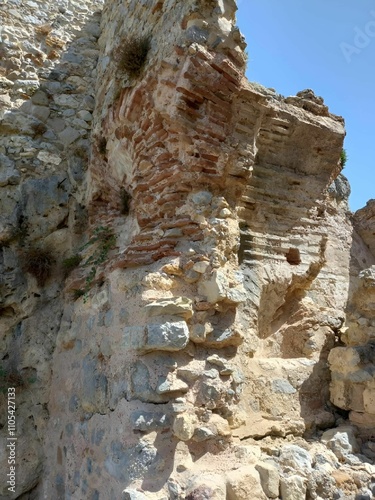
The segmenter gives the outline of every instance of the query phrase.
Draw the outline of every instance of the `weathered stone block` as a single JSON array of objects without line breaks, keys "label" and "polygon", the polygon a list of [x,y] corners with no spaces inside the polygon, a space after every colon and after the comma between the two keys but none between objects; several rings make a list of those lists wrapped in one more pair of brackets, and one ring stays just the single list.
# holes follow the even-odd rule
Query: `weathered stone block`
[{"label": "weathered stone block", "polygon": [[147,498],[142,492],[129,488],[128,488],[123,491],[123,500],[147,500]]},{"label": "weathered stone block", "polygon": [[296,393],[296,389],[290,384],[288,380],[284,379],[276,379],[272,381],[272,388],[273,392],[277,393],[286,394],[292,394]]},{"label": "weathered stone block", "polygon": [[262,487],[265,494],[270,498],[279,498],[279,492],[280,478],[279,473],[276,467],[268,463],[264,462],[259,462],[255,467],[259,474]]},{"label": "weathered stone block", "polygon": [[174,377],[169,379],[162,376],[159,378],[156,390],[158,394],[167,394],[177,392],[181,392],[185,393],[188,391],[189,387],[185,382]]},{"label": "weathered stone block", "polygon": [[21,177],[19,171],[15,167],[14,162],[4,155],[0,153],[0,188],[9,184],[11,185],[15,185],[19,184]]},{"label": "weathered stone block", "polygon": [[206,297],[208,302],[215,303],[225,300],[234,304],[238,304],[244,302],[246,299],[246,292],[242,285],[233,286],[233,284],[229,282],[229,277],[220,269],[212,272],[210,277],[200,282],[198,286],[198,290],[200,294]]},{"label": "weathered stone block", "polygon": [[171,315],[181,316],[186,319],[192,318],[193,313],[192,304],[192,300],[186,297],[176,297],[172,298],[160,299],[146,305],[145,308],[150,316]]},{"label": "weathered stone block", "polygon": [[373,383],[372,386],[366,388],[363,392],[363,401],[365,413],[366,412],[370,414],[375,415],[375,388]]},{"label": "weathered stone block", "polygon": [[259,474],[255,467],[250,465],[238,469],[227,474],[227,500],[249,500],[249,495],[258,500],[267,500],[262,488]]},{"label": "weathered stone block", "polygon": [[149,351],[155,351],[159,350],[164,351],[177,351],[185,348],[189,340],[189,331],[185,321],[179,321],[177,322],[166,322],[162,324],[157,323],[147,325],[146,330],[146,340],[143,349]]},{"label": "weathered stone block", "polygon": [[192,439],[197,442],[202,442],[215,437],[216,436],[215,434],[210,428],[206,427],[200,427],[196,429],[195,430],[195,431]]},{"label": "weathered stone block", "polygon": [[190,338],[193,342],[197,343],[201,343],[205,342],[207,335],[213,331],[212,325],[210,323],[207,323],[203,324],[194,324],[190,329]]},{"label": "weathered stone block", "polygon": [[81,135],[78,130],[69,126],[68,127],[63,130],[63,131],[59,133],[59,137],[60,141],[65,145],[63,146],[68,146],[70,145],[78,139]]},{"label": "weathered stone block", "polygon": [[307,487],[306,484],[306,479],[296,475],[291,476],[282,478],[280,486],[281,496],[282,500],[301,500],[306,498]]},{"label": "weathered stone block", "polygon": [[324,432],[321,438],[321,441],[326,444],[328,448],[332,450],[339,460],[345,460],[345,457],[349,454],[358,453],[360,448],[353,428],[349,426],[344,426],[333,429],[330,429]]},{"label": "weathered stone block", "polygon": [[193,437],[195,429],[197,422],[196,417],[193,415],[187,414],[177,415],[173,424],[173,432],[175,436],[179,439],[183,441],[188,441]]},{"label": "weathered stone block", "polygon": [[282,465],[290,467],[296,470],[306,471],[307,472],[311,470],[312,464],[312,460],[310,454],[304,449],[298,446],[294,445],[286,445],[281,449],[280,458],[280,462]]},{"label": "weathered stone block", "polygon": [[357,351],[353,348],[343,347],[336,347],[330,351],[328,358],[329,363],[332,371],[341,373],[346,374],[356,369],[356,368],[360,363],[360,358]]}]

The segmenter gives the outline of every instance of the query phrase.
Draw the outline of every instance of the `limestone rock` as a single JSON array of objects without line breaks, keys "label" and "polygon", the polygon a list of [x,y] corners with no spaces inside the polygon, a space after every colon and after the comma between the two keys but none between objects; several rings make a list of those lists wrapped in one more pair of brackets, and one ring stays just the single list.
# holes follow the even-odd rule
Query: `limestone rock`
[{"label": "limestone rock", "polygon": [[189,331],[185,321],[177,321],[175,322],[166,322],[162,324],[156,323],[147,325],[146,332],[146,338],[145,343],[141,348],[148,351],[155,351],[159,350],[164,351],[177,351],[185,348],[189,340]]},{"label": "limestone rock", "polygon": [[14,163],[9,158],[2,154],[0,154],[0,187],[3,187],[7,185],[15,185],[19,184],[21,177],[19,171],[15,167]]},{"label": "limestone rock", "polygon": [[209,266],[209,262],[205,261],[199,261],[194,264],[192,269],[197,272],[203,274],[205,273]]},{"label": "limestone rock", "polygon": [[246,301],[246,293],[242,286],[232,286],[226,274],[221,270],[214,270],[209,279],[205,279],[199,283],[199,293],[206,297],[209,303],[216,303],[225,300],[237,304]]},{"label": "limestone rock", "polygon": [[373,233],[373,229],[375,224],[375,200],[371,198],[367,203],[365,207],[355,212],[354,217],[354,225],[359,234],[365,243],[366,243],[373,255],[375,254],[375,241]]},{"label": "limestone rock", "polygon": [[340,461],[345,461],[346,455],[354,453],[358,453],[360,448],[353,427],[347,426],[344,426],[328,430],[324,432],[321,438],[321,441],[326,444],[329,449],[331,449]]},{"label": "limestone rock", "polygon": [[236,447],[235,452],[236,457],[237,457],[243,462],[250,464],[255,464],[261,461],[261,450],[258,446],[254,445],[242,445]]},{"label": "limestone rock", "polygon": [[281,450],[279,460],[282,465],[289,467],[294,470],[303,471],[308,474],[312,467],[312,460],[310,455],[307,451],[300,447],[295,445],[285,445]]},{"label": "limestone rock", "polygon": [[62,159],[61,157],[55,154],[47,153],[49,152],[40,151],[37,156],[37,158],[41,160],[42,162],[53,165],[58,165],[61,163]]},{"label": "limestone rock", "polygon": [[280,484],[281,498],[284,500],[302,500],[306,498],[307,487],[306,484],[306,479],[303,478],[297,475],[293,475],[291,476],[282,478]]},{"label": "limestone rock", "polygon": [[270,498],[278,498],[279,494],[280,478],[279,473],[276,467],[266,462],[259,462],[255,467],[259,474],[262,487],[265,494]]},{"label": "limestone rock", "polygon": [[195,430],[196,424],[196,420],[195,416],[187,414],[182,414],[184,415],[179,415],[175,418],[173,426],[173,432],[176,437],[182,441],[186,441],[190,440],[193,436]]},{"label": "limestone rock", "polygon": [[195,430],[193,437],[193,441],[200,442],[212,439],[216,436],[215,434],[210,428],[206,427],[197,427]]},{"label": "limestone rock", "polygon": [[225,359],[221,358],[217,355],[216,354],[208,357],[207,360],[210,363],[218,367],[219,369],[220,375],[225,376],[225,375],[229,375],[233,373],[234,369]]},{"label": "limestone rock", "polygon": [[166,378],[161,376],[156,387],[156,392],[159,394],[165,394],[177,392],[181,392],[183,393],[188,392],[189,386],[183,381],[176,378],[170,375]]},{"label": "limestone rock", "polygon": [[330,388],[332,402],[341,408],[365,414],[375,415],[375,386],[373,382],[372,372],[374,367],[375,359],[374,343],[370,342],[364,345],[353,347],[339,347],[331,350],[328,360],[330,364],[332,372],[332,379]]},{"label": "limestone rock", "polygon": [[180,316],[186,319],[191,318],[193,313],[192,308],[192,302],[190,298],[184,297],[178,297],[174,298],[160,299],[151,303],[147,304],[145,307],[148,312],[149,316],[172,315]]},{"label": "limestone rock", "polygon": [[128,488],[123,491],[123,500],[147,500],[147,497],[141,492],[134,489]]},{"label": "limestone rock", "polygon": [[187,324],[183,321],[178,321],[176,322],[170,322],[150,324],[145,328],[143,327],[126,327],[124,330],[124,346],[137,349],[143,351],[169,351],[171,352],[180,350],[187,346],[189,338]]},{"label": "limestone rock", "polygon": [[213,330],[213,326],[209,323],[205,323],[203,324],[194,324],[190,329],[190,340],[191,340],[196,343],[204,343],[206,339],[208,334],[210,334]]},{"label": "limestone rock", "polygon": [[227,496],[228,500],[248,500],[250,492],[253,497],[262,500],[266,500],[266,496],[263,491],[259,474],[255,467],[249,465],[227,473]]}]

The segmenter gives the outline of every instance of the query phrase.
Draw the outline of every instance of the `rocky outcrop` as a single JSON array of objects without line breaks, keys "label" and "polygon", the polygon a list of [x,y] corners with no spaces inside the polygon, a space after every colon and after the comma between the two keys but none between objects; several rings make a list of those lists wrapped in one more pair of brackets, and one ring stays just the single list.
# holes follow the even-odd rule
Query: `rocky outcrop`
[{"label": "rocky outcrop", "polygon": [[[3,30],[2,128],[0,185],[4,192],[0,235],[3,275],[0,322],[4,327],[2,372],[5,386],[17,378],[18,434],[29,439],[18,444],[19,470],[16,498],[74,498],[237,499],[370,498],[373,491],[373,389],[372,299],[373,263],[370,215],[358,212],[352,221],[347,205],[349,185],[340,172],[340,155],[345,134],[343,118],[330,114],[322,99],[308,89],[288,98],[245,79],[245,41],[235,25],[234,1],[107,1],[100,13],[101,2],[51,5],[48,15],[37,2],[21,2],[19,12],[28,22],[18,31],[9,23]],[[3,9],[6,18],[12,14],[11,1]]]},{"label": "rocky outcrop", "polygon": [[[349,298],[347,306],[346,324],[340,338],[343,345],[332,350],[329,356],[329,361],[332,374],[331,391],[331,400],[338,407],[349,412],[350,422],[361,429],[362,434],[372,438],[375,424],[374,387],[375,360],[374,351],[375,346],[374,333],[374,290],[375,278],[374,255],[375,248],[373,238],[374,219],[373,210],[373,200],[370,200],[364,208],[353,214],[354,240],[351,257],[351,273]],[[371,453],[371,458],[375,457]]]}]

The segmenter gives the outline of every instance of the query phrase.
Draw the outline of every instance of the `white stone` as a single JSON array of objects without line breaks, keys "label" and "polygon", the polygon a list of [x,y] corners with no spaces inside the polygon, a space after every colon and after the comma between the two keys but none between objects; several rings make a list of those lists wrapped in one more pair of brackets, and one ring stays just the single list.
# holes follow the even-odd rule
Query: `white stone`
[{"label": "white stone", "polygon": [[306,479],[296,475],[291,476],[287,477],[281,479],[280,487],[281,495],[282,500],[304,500],[306,497],[307,486],[306,485]]},{"label": "white stone", "polygon": [[300,470],[311,471],[312,461],[310,454],[304,449],[298,446],[294,445],[286,445],[281,449],[280,456],[280,462],[283,466],[287,466],[296,470]]},{"label": "white stone", "polygon": [[197,422],[195,415],[186,414],[182,414],[177,416],[174,421],[173,428],[173,432],[175,436],[179,439],[183,441],[188,441],[193,437],[195,429]]},{"label": "white stone", "polygon": [[225,208],[223,208],[219,213],[219,217],[222,218],[227,218],[231,216],[231,211],[229,209]]},{"label": "white stone", "polygon": [[337,428],[328,430],[324,432],[321,438],[321,441],[326,444],[327,447],[332,450],[339,460],[345,460],[345,457],[349,454],[355,453],[359,452],[360,448],[357,440],[355,434],[354,428],[350,426],[342,426]]},{"label": "white stone", "polygon": [[186,319],[191,318],[193,314],[192,305],[192,300],[186,297],[180,297],[167,298],[159,299],[153,302],[146,305],[145,308],[149,316],[172,315],[180,316]]},{"label": "white stone", "polygon": [[204,274],[209,266],[210,265],[209,262],[205,261],[198,261],[200,262],[196,262],[193,266],[193,270],[199,273]]},{"label": "white stone", "polygon": [[40,151],[36,157],[44,163],[48,163],[56,166],[60,164],[62,160],[59,156],[45,151]]}]

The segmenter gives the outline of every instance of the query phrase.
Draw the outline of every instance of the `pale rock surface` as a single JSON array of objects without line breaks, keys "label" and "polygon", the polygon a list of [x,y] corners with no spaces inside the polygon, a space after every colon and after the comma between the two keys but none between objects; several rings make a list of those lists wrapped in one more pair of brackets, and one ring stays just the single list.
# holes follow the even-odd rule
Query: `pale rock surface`
[{"label": "pale rock surface", "polygon": [[356,438],[355,433],[353,428],[349,426],[343,426],[335,429],[331,429],[324,432],[321,438],[321,441],[326,444],[328,448],[330,448],[340,461],[345,461],[346,456],[349,454],[358,453],[360,449],[358,442]]},{"label": "pale rock surface", "polygon": [[196,425],[196,420],[194,416],[188,414],[184,414],[176,417],[173,425],[173,429],[174,435],[183,441],[188,441],[193,437]]},{"label": "pale rock surface", "polygon": [[311,470],[311,462],[312,462],[310,454],[304,449],[299,446],[293,445],[285,445],[281,450],[279,459],[281,464],[285,467],[287,467],[293,470],[299,470],[304,471],[307,475]]},{"label": "pale rock surface", "polygon": [[307,490],[306,483],[306,479],[297,475],[290,475],[292,476],[285,477],[281,479],[280,487],[281,497],[284,500],[302,500],[306,499],[306,494]]},{"label": "pale rock surface", "polygon": [[228,500],[248,500],[250,495],[260,500],[266,500],[266,496],[262,490],[261,481],[259,474],[255,467],[251,466],[246,466],[234,471],[229,472],[227,475],[227,496]]},{"label": "pale rock surface", "polygon": [[[246,44],[235,23],[235,2],[231,0],[196,1],[72,0],[65,2],[11,0],[1,3],[0,114],[0,272],[1,386],[16,385],[19,468],[16,493],[9,496],[3,483],[0,495],[10,498],[80,498],[219,499],[277,497],[279,475],[282,498],[353,498],[373,492],[375,404],[374,370],[375,298],[374,201],[351,217],[347,202],[350,190],[339,163],[345,133],[343,119],[330,113],[322,98],[309,89],[287,98],[244,78]],[[136,77],[128,74],[120,64],[125,38],[153,32],[144,67]],[[45,280],[30,272],[30,249],[50,251]],[[7,470],[6,455],[0,456],[0,469]],[[0,439],[6,440],[6,424],[2,420]],[[350,413],[346,422],[336,407]]]},{"label": "pale rock surface", "polygon": [[280,476],[278,471],[276,467],[268,463],[264,462],[259,462],[255,467],[259,474],[262,487],[265,494],[270,498],[278,498],[279,494],[280,484]]}]

